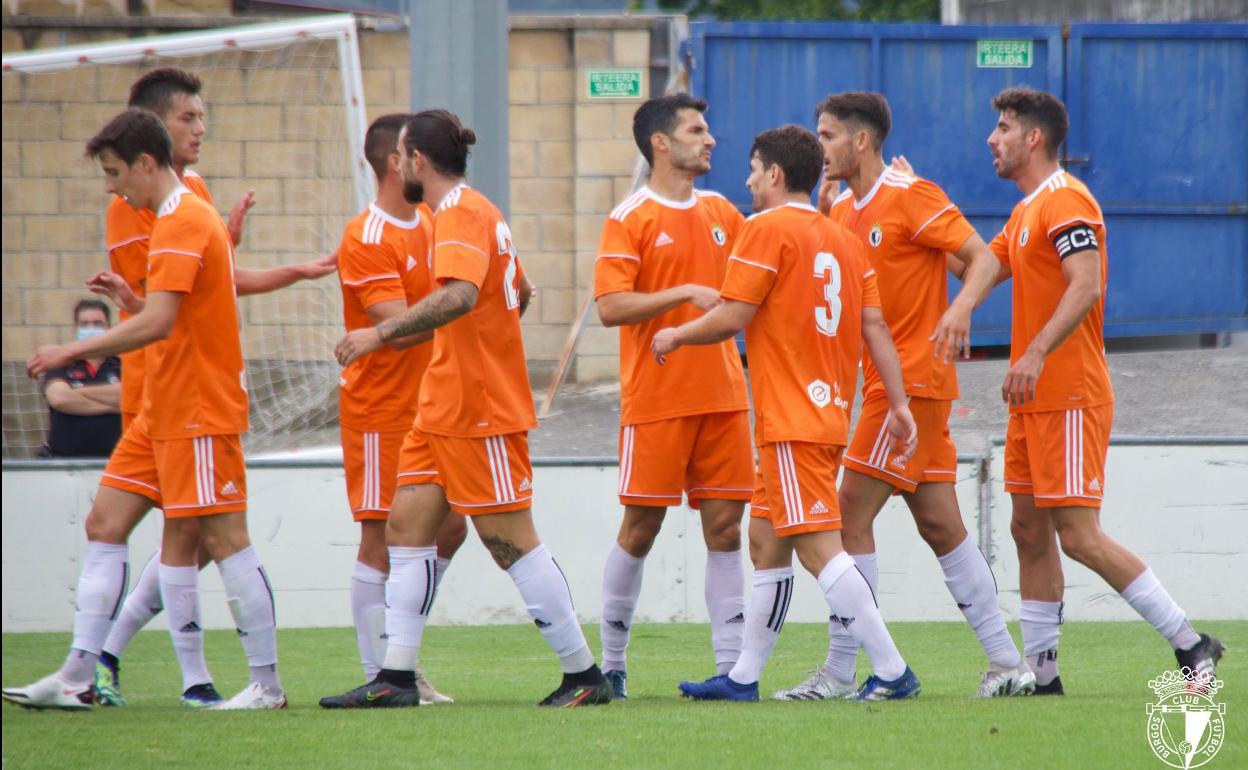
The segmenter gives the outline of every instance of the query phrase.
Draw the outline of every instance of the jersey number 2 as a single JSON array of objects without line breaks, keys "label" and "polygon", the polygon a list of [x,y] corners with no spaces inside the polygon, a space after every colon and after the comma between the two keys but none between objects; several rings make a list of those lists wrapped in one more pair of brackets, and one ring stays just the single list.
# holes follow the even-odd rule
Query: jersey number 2
[{"label": "jersey number 2", "polygon": [[504,292],[507,309],[514,309],[519,307],[519,293],[517,283],[517,257],[510,231],[505,222],[499,221],[496,227],[496,238],[498,245],[498,254],[507,256],[507,263],[504,273]]},{"label": "jersey number 2", "polygon": [[815,323],[820,333],[829,336],[836,336],[842,313],[842,302],[839,296],[842,284],[841,270],[835,256],[829,252],[821,252],[815,255],[814,268],[814,276],[824,282],[823,289],[825,304],[815,308]]}]

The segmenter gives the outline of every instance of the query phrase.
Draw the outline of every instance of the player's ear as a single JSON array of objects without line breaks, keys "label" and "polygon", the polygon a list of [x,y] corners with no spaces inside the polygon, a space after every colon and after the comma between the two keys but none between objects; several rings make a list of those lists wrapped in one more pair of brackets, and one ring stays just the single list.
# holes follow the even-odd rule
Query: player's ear
[{"label": "player's ear", "polygon": [[656,155],[661,151],[667,153],[670,149],[670,137],[666,134],[657,130],[650,137],[652,153]]}]

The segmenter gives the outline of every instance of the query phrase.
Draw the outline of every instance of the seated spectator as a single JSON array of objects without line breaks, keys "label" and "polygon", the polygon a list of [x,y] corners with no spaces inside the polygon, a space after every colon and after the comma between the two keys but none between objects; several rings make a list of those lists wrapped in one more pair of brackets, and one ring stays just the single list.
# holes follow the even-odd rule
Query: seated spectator
[{"label": "seated spectator", "polygon": [[[120,395],[121,363],[117,356],[107,358],[79,360],[64,368],[48,371],[43,382],[43,391],[50,410],[50,426],[46,445],[40,451],[40,457],[108,457],[121,434]],[[111,325],[111,309],[101,300],[85,299],[78,302],[74,309],[74,319],[78,338],[83,339],[104,333]]]}]

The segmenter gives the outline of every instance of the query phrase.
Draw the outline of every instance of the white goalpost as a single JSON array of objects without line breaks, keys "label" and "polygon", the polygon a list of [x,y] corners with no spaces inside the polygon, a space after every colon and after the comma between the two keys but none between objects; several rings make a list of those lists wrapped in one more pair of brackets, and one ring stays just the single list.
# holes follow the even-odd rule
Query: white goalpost
[{"label": "white goalpost", "polygon": [[[257,203],[249,215],[238,253],[239,266],[261,268],[319,258],[336,250],[344,223],[372,200],[375,184],[363,154],[366,115],[355,19],[343,14],[27,52],[3,57],[4,314],[3,413],[4,457],[30,457],[43,442],[47,409],[37,384],[25,378],[24,359],[39,345],[70,340],[72,304],[89,295],[82,282],[108,265],[103,216],[109,202],[98,168],[83,159],[84,141],[125,106],[131,82],[150,69],[172,65],[194,72],[202,79],[208,132],[199,163],[192,169],[204,177],[223,216],[245,191],[255,189]],[[343,328],[338,281],[332,276],[269,294],[240,298],[251,398],[250,453],[336,443],[338,369],[331,351]]]}]

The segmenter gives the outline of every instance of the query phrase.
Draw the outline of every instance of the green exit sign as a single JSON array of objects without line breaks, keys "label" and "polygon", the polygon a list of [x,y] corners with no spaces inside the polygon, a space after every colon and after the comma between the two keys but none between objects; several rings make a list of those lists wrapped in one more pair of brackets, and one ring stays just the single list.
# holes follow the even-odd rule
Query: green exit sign
[{"label": "green exit sign", "polygon": [[587,71],[587,94],[589,99],[642,99],[642,85],[643,69],[608,69],[602,70],[592,69]]},{"label": "green exit sign", "polygon": [[999,39],[982,39],[977,41],[977,68],[1031,68],[1033,60],[1033,40]]}]

